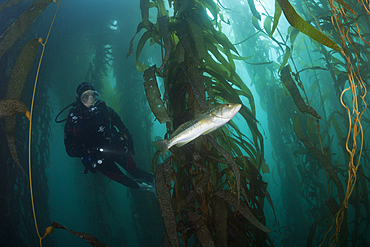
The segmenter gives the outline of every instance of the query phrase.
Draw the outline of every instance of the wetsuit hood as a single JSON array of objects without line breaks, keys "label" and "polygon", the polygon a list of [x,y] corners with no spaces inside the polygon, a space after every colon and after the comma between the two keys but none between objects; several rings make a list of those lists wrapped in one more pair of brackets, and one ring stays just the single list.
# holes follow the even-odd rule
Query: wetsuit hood
[{"label": "wetsuit hood", "polygon": [[76,90],[76,94],[75,92],[76,97],[76,101],[81,105],[83,105],[81,101],[81,96],[85,91],[90,90],[95,91],[95,88],[91,83],[87,82],[81,82],[83,83],[79,84]]}]

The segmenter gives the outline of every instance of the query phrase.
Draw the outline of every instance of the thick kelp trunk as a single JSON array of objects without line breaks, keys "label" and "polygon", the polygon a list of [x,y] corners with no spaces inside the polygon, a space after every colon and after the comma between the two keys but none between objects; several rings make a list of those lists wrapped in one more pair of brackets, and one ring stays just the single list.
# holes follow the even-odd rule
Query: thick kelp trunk
[{"label": "thick kelp trunk", "polygon": [[[216,4],[203,1],[197,1],[181,4],[177,1],[173,1],[174,15],[169,17],[162,1],[156,2],[157,17],[155,25],[148,17],[149,3],[141,0],[142,21],[138,26],[138,31],[146,29],[137,46],[136,56],[138,69],[144,72],[144,84],[151,109],[160,122],[166,122],[168,134],[172,132],[183,123],[193,118],[197,114],[216,104],[224,102],[241,103],[240,96],[246,96],[249,106],[243,106],[240,112],[252,135],[247,139],[233,122],[230,122],[231,130],[225,126],[206,137],[201,137],[181,148],[171,147],[172,155],[166,158],[163,163],[157,165],[159,158],[159,150],[153,158],[153,168],[155,172],[158,199],[167,233],[163,242],[175,246],[189,246],[194,240],[196,246],[231,246],[239,244],[249,244],[255,246],[270,246],[271,242],[267,234],[270,230],[266,228],[263,210],[265,192],[267,184],[263,182],[259,172],[264,161],[263,146],[263,139],[258,129],[255,117],[254,100],[252,94],[235,71],[234,59],[240,55],[224,34],[217,30],[217,26],[213,25],[206,12],[206,7],[217,20],[219,11]],[[163,59],[161,66],[148,68],[138,59],[144,45],[149,38],[162,46]],[[154,90],[157,85],[156,75],[163,78],[165,90],[163,97],[164,105],[160,100],[159,90]]]}]

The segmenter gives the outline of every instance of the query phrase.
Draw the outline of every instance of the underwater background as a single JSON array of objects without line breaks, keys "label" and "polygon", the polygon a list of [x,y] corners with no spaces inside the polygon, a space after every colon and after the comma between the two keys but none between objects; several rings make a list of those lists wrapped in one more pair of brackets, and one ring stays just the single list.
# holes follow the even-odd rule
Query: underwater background
[{"label": "underwater background", "polygon": [[[370,49],[369,2],[352,1],[225,0],[221,1],[203,0],[105,0],[56,1],[46,0],[9,0],[0,2],[0,246],[282,246],[370,246],[369,231],[370,208],[368,190],[370,179],[369,169],[368,128],[370,123],[367,92],[370,73]],[[92,82],[103,100],[119,114],[133,136],[135,148],[135,160],[139,167],[155,174],[157,194],[130,189],[108,179],[99,173],[85,175],[80,159],[68,157],[64,145],[64,122],[56,123],[55,118],[61,112],[58,121],[66,118],[69,108],[62,110],[75,101],[75,88],[83,81]],[[242,109],[230,122],[212,133],[198,138],[182,148],[173,148],[164,158],[153,143],[209,107],[227,102],[243,104]],[[53,232],[43,238],[45,229],[51,225]]]}]

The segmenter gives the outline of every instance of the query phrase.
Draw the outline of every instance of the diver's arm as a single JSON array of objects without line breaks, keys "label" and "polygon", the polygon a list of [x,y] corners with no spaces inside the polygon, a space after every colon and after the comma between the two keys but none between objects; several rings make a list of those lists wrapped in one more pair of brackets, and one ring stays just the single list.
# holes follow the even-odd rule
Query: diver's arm
[{"label": "diver's arm", "polygon": [[73,127],[72,119],[69,117],[68,118],[65,125],[64,132],[64,142],[67,154],[72,157],[83,157],[89,154],[88,149],[83,143],[82,140],[78,140],[74,134]]},{"label": "diver's arm", "polygon": [[133,154],[134,154],[134,150],[133,139],[131,134],[127,128],[122,121],[119,115],[110,107],[108,107],[109,112],[111,116],[112,122],[113,125],[117,127],[119,131],[125,134],[126,137],[127,135],[128,147],[129,151]]}]

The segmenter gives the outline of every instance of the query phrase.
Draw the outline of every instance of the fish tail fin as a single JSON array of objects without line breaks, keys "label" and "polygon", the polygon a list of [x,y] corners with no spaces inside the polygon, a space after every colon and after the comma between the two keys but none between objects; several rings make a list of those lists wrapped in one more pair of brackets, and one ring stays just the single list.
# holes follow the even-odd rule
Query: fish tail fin
[{"label": "fish tail fin", "polygon": [[165,156],[165,155],[169,148],[168,145],[168,141],[166,139],[162,140],[153,142],[162,153],[163,155],[163,160]]}]

